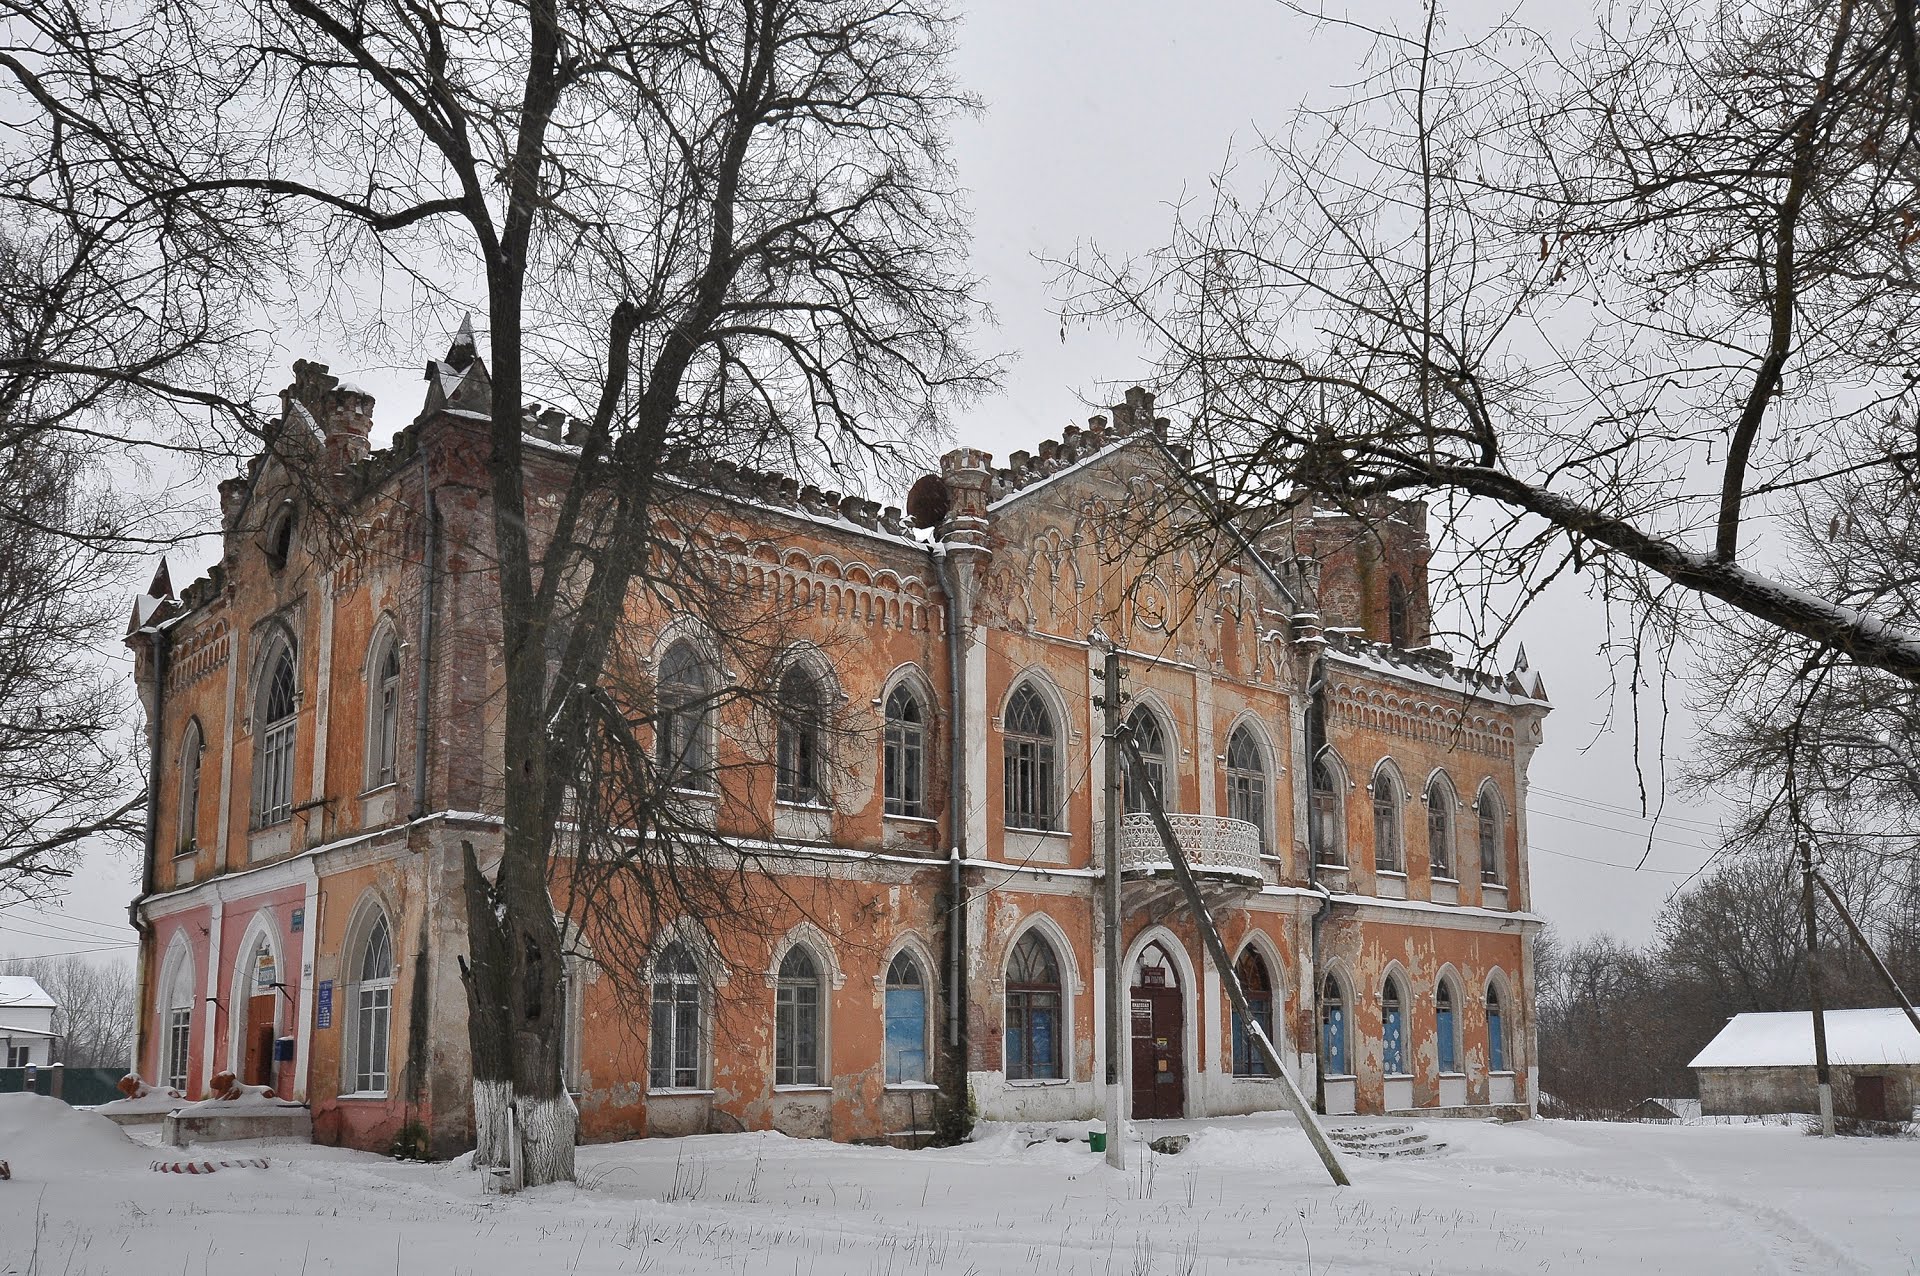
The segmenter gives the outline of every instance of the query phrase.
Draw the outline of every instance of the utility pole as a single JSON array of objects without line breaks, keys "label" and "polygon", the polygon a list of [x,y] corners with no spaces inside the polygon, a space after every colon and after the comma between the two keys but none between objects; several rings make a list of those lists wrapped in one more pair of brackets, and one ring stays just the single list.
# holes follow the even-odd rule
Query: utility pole
[{"label": "utility pole", "polygon": [[1350,1187],[1350,1181],[1322,1127],[1280,1059],[1278,1052],[1252,1013],[1228,953],[1185,858],[1185,854],[1165,814],[1160,795],[1135,741],[1122,731],[1119,738],[1135,771],[1136,781],[1199,932],[1219,973],[1233,1008],[1247,1028],[1250,1042],[1259,1050],[1272,1076],[1280,1081],[1283,1101],[1299,1122],[1334,1183]]},{"label": "utility pole", "polygon": [[1812,1017],[1818,1092],[1818,1103],[1822,1137],[1833,1137],[1835,1131],[1821,985],[1819,976],[1815,898],[1815,870],[1810,841],[1802,837],[1799,844],[1803,873],[1803,904],[1806,935],[1806,954],[1810,1008]]},{"label": "utility pole", "polygon": [[1915,1030],[1920,1032],[1920,1014],[1879,955],[1873,948],[1831,884],[1822,873],[1815,872],[1815,880],[1841,917],[1854,941],[1869,960],[1877,973],[1898,1002]]},{"label": "utility pole", "polygon": [[1119,732],[1122,705],[1120,653],[1097,628],[1089,641],[1104,652],[1102,693],[1099,700],[1103,713],[1103,799],[1104,821],[1103,854],[1103,947],[1106,978],[1105,1000],[1106,1162],[1115,1169],[1125,1169],[1124,1138],[1125,1108],[1123,1051],[1127,1046],[1122,1000],[1126,985],[1121,968],[1121,878],[1119,847],[1121,813]]}]

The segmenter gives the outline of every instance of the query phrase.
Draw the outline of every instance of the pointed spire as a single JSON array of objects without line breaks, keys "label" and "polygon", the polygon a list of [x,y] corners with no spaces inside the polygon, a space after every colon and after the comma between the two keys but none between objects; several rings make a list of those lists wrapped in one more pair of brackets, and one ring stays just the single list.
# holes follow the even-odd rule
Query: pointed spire
[{"label": "pointed spire", "polygon": [[471,315],[463,315],[462,322],[452,340],[445,362],[456,370],[464,371],[477,357],[477,345]]},{"label": "pointed spire", "polygon": [[1513,671],[1517,673],[1527,671],[1530,666],[1524,643],[1521,643],[1518,649]]},{"label": "pointed spire", "polygon": [[168,599],[174,596],[167,559],[163,555],[147,591],[147,596],[156,599]]}]

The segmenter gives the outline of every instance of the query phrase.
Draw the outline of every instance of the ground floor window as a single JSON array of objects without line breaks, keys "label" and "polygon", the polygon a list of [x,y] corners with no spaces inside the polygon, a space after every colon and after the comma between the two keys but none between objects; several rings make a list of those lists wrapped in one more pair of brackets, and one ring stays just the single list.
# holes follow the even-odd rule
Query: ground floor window
[{"label": "ground floor window", "polygon": [[698,969],[684,945],[676,942],[662,950],[655,962],[650,1036],[650,1086],[655,1089],[697,1089],[701,1086],[702,990]]},{"label": "ground floor window", "polygon": [[31,1062],[30,1047],[8,1045],[7,1050],[7,1060],[6,1067],[11,1068],[24,1068]]},{"label": "ground floor window", "polygon": [[1341,986],[1336,978],[1329,976],[1324,986],[1320,1009],[1323,1073],[1327,1075],[1348,1075],[1346,1013],[1345,1000]]},{"label": "ground floor window", "polygon": [[164,1085],[184,1093],[186,1089],[189,1061],[191,1010],[185,1006],[168,1010],[165,1043]]},{"label": "ground floor window", "polygon": [[1488,987],[1486,1005],[1489,1040],[1489,1070],[1496,1072],[1508,1071],[1507,1055],[1500,997],[1496,988]]},{"label": "ground floor window", "polygon": [[[1253,1019],[1271,1042],[1274,1035],[1273,999],[1270,980],[1265,962],[1250,948],[1236,964],[1235,972]],[[1232,1014],[1233,1066],[1234,1076],[1264,1077],[1269,1075],[1265,1057],[1254,1043],[1246,1022],[1237,1009]]]},{"label": "ground floor window", "polygon": [[927,1007],[925,982],[918,962],[903,951],[895,957],[889,968],[885,996],[885,1080],[887,1084],[923,1083],[927,1081]]},{"label": "ground floor window", "polygon": [[783,1086],[815,1086],[821,1084],[820,1052],[821,982],[817,964],[804,948],[796,946],[788,952],[779,969],[776,1005],[775,1046],[775,1084]]},{"label": "ground floor window", "polygon": [[1406,1074],[1405,1029],[1402,998],[1398,982],[1390,978],[1383,987],[1382,1000],[1383,1061],[1384,1072],[1389,1076]]},{"label": "ground floor window", "polygon": [[1450,986],[1444,981],[1438,985],[1436,992],[1436,1021],[1439,1069],[1441,1073],[1450,1074],[1458,1071],[1456,1046],[1454,1002]]},{"label": "ground floor window", "polygon": [[1057,1079],[1062,1077],[1060,1030],[1061,984],[1058,963],[1050,945],[1036,932],[1030,931],[1015,947],[1008,964],[1005,1009],[1005,1067],[1007,1078],[1017,1080]]}]

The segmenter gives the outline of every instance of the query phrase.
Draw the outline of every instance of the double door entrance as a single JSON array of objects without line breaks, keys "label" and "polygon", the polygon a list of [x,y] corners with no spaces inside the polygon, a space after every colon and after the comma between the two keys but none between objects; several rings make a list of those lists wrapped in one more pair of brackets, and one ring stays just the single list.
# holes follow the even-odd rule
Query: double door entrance
[{"label": "double door entrance", "polygon": [[1177,982],[1176,968],[1158,944],[1149,945],[1135,966],[1130,998],[1132,1097],[1133,1119],[1168,1119],[1184,1117],[1184,995]]}]

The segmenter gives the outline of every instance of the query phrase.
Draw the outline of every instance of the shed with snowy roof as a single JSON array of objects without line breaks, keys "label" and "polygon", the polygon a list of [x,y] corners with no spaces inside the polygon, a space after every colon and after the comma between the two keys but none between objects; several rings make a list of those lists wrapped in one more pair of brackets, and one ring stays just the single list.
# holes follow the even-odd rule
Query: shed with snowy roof
[{"label": "shed with snowy roof", "polygon": [[[1703,1113],[1709,1116],[1816,1111],[1818,1106],[1812,1016],[1806,1011],[1739,1014],[1689,1063],[1699,1082]],[[1920,1105],[1920,1035],[1902,1009],[1889,1007],[1827,1011],[1824,1019],[1836,1111],[1869,1120],[1907,1120]]]},{"label": "shed with snowy roof", "polygon": [[53,1042],[55,1038],[52,1022],[58,1004],[33,977],[21,975],[0,975],[0,1064],[7,1068],[22,1068],[29,1065],[44,1066],[50,1063]]}]

